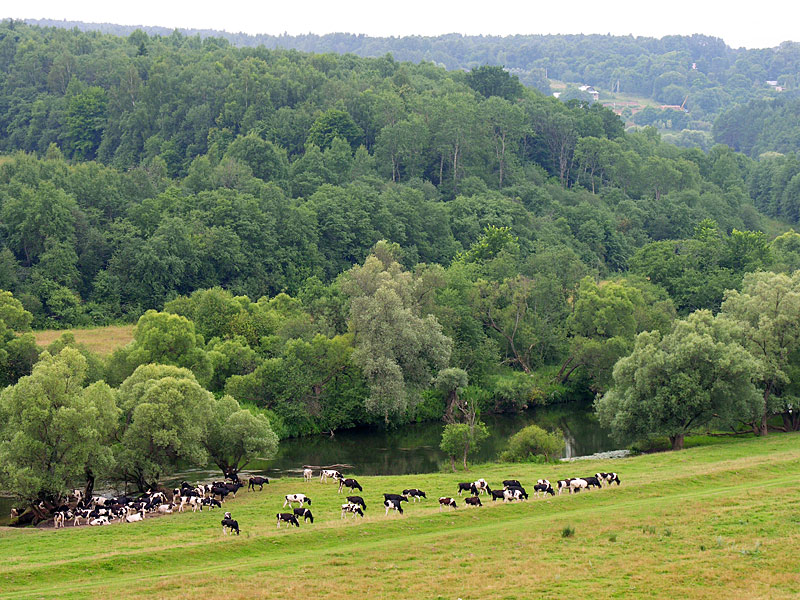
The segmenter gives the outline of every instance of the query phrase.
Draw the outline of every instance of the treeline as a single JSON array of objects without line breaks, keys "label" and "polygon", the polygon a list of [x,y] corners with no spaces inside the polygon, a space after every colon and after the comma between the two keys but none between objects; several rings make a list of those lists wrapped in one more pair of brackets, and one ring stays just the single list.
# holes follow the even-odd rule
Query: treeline
[{"label": "treeline", "polygon": [[[549,79],[592,85],[602,92],[618,88],[623,92],[655,99],[659,103],[679,105],[686,99],[693,120],[711,123],[719,112],[734,105],[775,94],[765,83],[770,79],[786,90],[795,90],[800,84],[800,44],[787,41],[774,48],[757,49],[729,48],[722,39],[703,35],[682,36],[677,35],[660,38],[600,35],[548,35],[468,36],[450,34],[432,37],[416,36],[381,38],[360,34],[338,33],[323,35],[251,35],[209,30],[181,30],[182,35],[222,38],[237,47],[283,48],[315,53],[352,54],[365,57],[379,57],[391,54],[398,61],[431,62],[451,70],[468,70],[484,65],[503,65],[517,75],[523,83],[550,94]],[[35,24],[128,36],[139,27],[66,21],[32,20]],[[147,34],[168,37],[174,32],[164,27],[141,27]]]}]

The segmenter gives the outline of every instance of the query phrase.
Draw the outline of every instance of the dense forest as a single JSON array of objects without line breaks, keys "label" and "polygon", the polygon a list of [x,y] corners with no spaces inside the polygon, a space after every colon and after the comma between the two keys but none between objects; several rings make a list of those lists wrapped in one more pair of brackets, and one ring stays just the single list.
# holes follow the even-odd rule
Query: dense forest
[{"label": "dense forest", "polygon": [[[795,224],[800,216],[800,196],[793,192],[800,166],[792,153],[755,160],[719,144],[707,153],[664,143],[652,127],[627,134],[617,115],[596,103],[557,100],[527,87],[498,65],[451,72],[432,64],[263,48],[236,48],[223,39],[134,33],[126,38],[5,21],[0,28],[0,147],[7,153],[0,166],[0,285],[27,316],[13,322],[36,328],[102,324],[140,319],[135,341],[101,366],[90,361],[90,378],[119,385],[141,365],[157,362],[188,368],[205,388],[271,411],[280,435],[333,429],[363,422],[437,418],[463,387],[488,410],[516,410],[529,404],[607,390],[615,360],[629,352],[639,331],[669,331],[675,318],[699,309],[719,311],[726,290],[738,289],[745,273],[767,268],[790,271],[798,265],[796,235],[792,231],[771,242],[763,232],[779,226],[763,213]],[[7,385],[30,371],[37,353],[9,320],[2,355]],[[468,373],[468,384],[457,376],[431,387],[431,378],[450,368]]]}]

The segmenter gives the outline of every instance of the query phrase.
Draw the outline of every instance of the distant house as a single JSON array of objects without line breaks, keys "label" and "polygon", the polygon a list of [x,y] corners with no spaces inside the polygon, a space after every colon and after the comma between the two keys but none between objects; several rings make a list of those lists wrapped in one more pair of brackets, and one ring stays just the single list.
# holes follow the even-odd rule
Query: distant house
[{"label": "distant house", "polygon": [[776,91],[779,92],[783,92],[785,88],[779,85],[777,80],[767,80],[765,83]]},{"label": "distant house", "polygon": [[594,89],[593,86],[587,85],[583,85],[579,87],[580,91],[591,95],[594,101],[599,101],[599,92]]}]

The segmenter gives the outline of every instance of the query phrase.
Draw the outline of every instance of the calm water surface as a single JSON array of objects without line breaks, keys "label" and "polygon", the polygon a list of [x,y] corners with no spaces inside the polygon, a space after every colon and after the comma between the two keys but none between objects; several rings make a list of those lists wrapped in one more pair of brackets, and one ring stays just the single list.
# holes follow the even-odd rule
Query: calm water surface
[{"label": "calm water surface", "polygon": [[[343,470],[352,475],[396,475],[437,472],[449,466],[449,459],[439,448],[443,424],[437,421],[406,426],[390,430],[375,428],[361,428],[337,432],[335,436],[323,435],[282,440],[277,457],[269,461],[253,461],[246,472],[270,476],[296,476],[301,473],[303,465],[323,466],[346,465]],[[563,404],[554,406],[537,408],[515,415],[486,415],[484,419],[490,434],[480,452],[471,458],[472,462],[493,461],[506,446],[509,437],[527,425],[535,423],[546,428],[558,427],[564,432],[566,445],[564,457],[580,456],[616,449],[606,430],[600,427],[593,413],[591,404]],[[191,482],[222,478],[219,470],[213,467],[180,472],[165,482],[168,486],[176,481],[187,480]],[[8,521],[11,504],[9,499],[0,497],[0,524]]]}]

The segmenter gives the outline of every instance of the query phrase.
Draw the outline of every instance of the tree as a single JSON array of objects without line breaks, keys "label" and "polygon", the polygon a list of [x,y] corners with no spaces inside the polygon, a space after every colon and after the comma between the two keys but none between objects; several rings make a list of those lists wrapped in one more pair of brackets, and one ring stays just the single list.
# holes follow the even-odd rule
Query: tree
[{"label": "tree", "polygon": [[489,435],[488,430],[483,422],[478,422],[471,428],[469,424],[463,423],[452,423],[444,426],[440,448],[451,458],[451,468],[455,473],[455,457],[463,453],[463,463],[465,470],[468,470],[467,463],[467,459],[468,455],[478,450],[481,444]]},{"label": "tree", "polygon": [[226,155],[239,161],[249,166],[254,176],[264,181],[275,181],[283,183],[288,177],[289,166],[286,153],[283,149],[269,141],[264,140],[254,133],[250,133],[246,136],[240,136],[229,145],[226,151]]},{"label": "tree", "polygon": [[616,363],[613,373],[613,386],[595,404],[600,423],[611,429],[613,436],[621,442],[662,435],[669,436],[673,450],[682,449],[684,437],[687,433],[716,419],[723,423],[731,423],[751,413],[760,398],[751,380],[757,374],[758,364],[737,341],[742,332],[731,321],[714,317],[708,310],[693,312],[687,319],[677,322],[672,332],[662,337],[659,332],[643,332],[637,337],[633,352]]},{"label": "tree", "polygon": [[457,416],[453,411],[457,411],[461,405],[459,395],[467,386],[468,378],[466,371],[458,368],[448,368],[440,371],[437,375],[435,382],[437,389],[446,396],[446,407],[444,417],[445,421],[449,423],[454,423]]},{"label": "tree", "polygon": [[791,275],[763,272],[749,273],[743,278],[742,291],[728,290],[719,315],[735,322],[742,329],[745,346],[760,365],[754,375],[761,393],[761,400],[750,422],[755,433],[765,436],[768,432],[768,418],[774,414],[782,414],[785,429],[795,431],[800,430],[800,403],[792,387],[792,377],[799,365],[797,353],[800,348],[800,271],[796,271]]},{"label": "tree", "polygon": [[353,149],[357,148],[363,140],[363,132],[355,122],[349,113],[340,109],[331,108],[319,116],[312,125],[307,138],[307,144],[312,144],[323,150],[329,148],[336,137],[340,137],[348,142]]},{"label": "tree", "polygon": [[74,486],[93,479],[95,475],[108,473],[114,461],[109,444],[116,429],[118,412],[111,388],[102,381],[84,388],[87,365],[85,358],[74,348],[66,348],[54,356],[45,352],[29,376],[25,376],[0,394],[0,486],[22,501],[32,504],[42,501],[51,509],[59,504]]},{"label": "tree", "polygon": [[271,459],[276,453],[278,446],[278,437],[272,430],[269,420],[262,414],[254,414],[248,410],[242,409],[234,398],[226,395],[214,402],[211,416],[208,426],[208,432],[204,440],[204,444],[210,458],[221,470],[225,477],[234,476],[254,458]]},{"label": "tree", "polygon": [[30,373],[33,366],[37,360],[39,352],[33,335],[30,331],[30,326],[33,317],[11,293],[0,289],[0,388],[16,383],[19,378]]},{"label": "tree", "polygon": [[533,423],[519,431],[508,440],[508,449],[501,454],[500,460],[510,462],[523,462],[538,456],[543,456],[546,462],[560,457],[565,447],[565,442],[563,434],[559,429],[550,433]]},{"label": "tree", "polygon": [[361,367],[371,392],[367,405],[368,412],[383,416],[385,423],[389,423],[390,417],[402,415],[413,402],[417,391],[430,383],[434,371],[446,367],[449,361],[452,342],[442,332],[441,327],[434,316],[421,317],[417,298],[418,281],[409,273],[404,271],[396,259],[397,247],[381,241],[375,247],[362,266],[354,266],[342,288],[351,299],[350,320],[349,325],[354,337],[353,361]]},{"label": "tree", "polygon": [[207,461],[209,456],[205,446],[214,409],[214,397],[199,384],[190,370],[174,366],[146,364],[140,366],[120,385],[117,395],[118,405],[122,412],[117,444],[113,447],[121,479],[133,483],[143,492],[157,485],[160,478],[176,469],[180,462],[202,467]]},{"label": "tree", "polygon": [[512,75],[502,66],[496,66],[484,65],[473,69],[466,75],[466,80],[468,85],[477,92],[487,98],[494,96],[511,101],[518,99],[523,93],[524,88],[516,75]]}]

